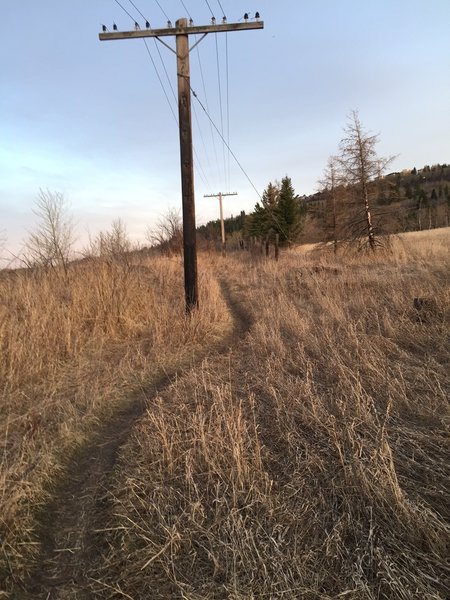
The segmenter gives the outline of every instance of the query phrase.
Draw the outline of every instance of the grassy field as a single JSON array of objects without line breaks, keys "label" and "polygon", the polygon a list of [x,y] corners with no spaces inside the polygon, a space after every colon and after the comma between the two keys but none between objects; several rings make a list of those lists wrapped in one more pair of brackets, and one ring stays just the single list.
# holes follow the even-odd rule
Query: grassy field
[{"label": "grassy field", "polygon": [[[132,598],[260,598],[443,599],[448,597],[448,505],[445,500],[449,471],[447,448],[449,364],[449,231],[415,235],[395,240],[392,254],[340,259],[299,251],[284,255],[279,263],[228,257],[220,269],[251,320],[250,332],[225,355],[208,360],[154,401],[122,455],[115,492],[116,516],[111,521],[111,551],[92,591],[119,598],[118,589]],[[434,298],[433,309],[419,316],[413,307],[413,297]]]},{"label": "grassy field", "polygon": [[36,514],[51,496],[52,482],[61,477],[70,458],[120,406],[164,375],[192,362],[208,345],[212,346],[230,331],[230,321],[217,285],[207,269],[199,281],[204,302],[201,311],[191,319],[184,317],[183,293],[179,261],[154,258],[135,263],[129,261],[93,260],[72,266],[67,279],[57,272],[21,272],[0,274],[0,403],[1,409],[0,432],[1,453],[0,490],[0,591],[4,580],[17,583],[31,567],[40,547],[36,539]]},{"label": "grassy field", "polygon": [[[128,284],[116,283],[126,296],[117,310],[111,266],[98,263],[77,266],[68,286],[49,277],[8,277],[1,280],[0,341],[5,361],[0,365],[3,399],[2,523],[6,533],[2,540],[6,574],[14,587],[33,555],[33,511],[49,492],[45,482],[61,473],[68,450],[85,442],[96,424],[138,388],[147,399],[147,410],[119,455],[108,494],[111,508],[101,519],[102,551],[85,575],[92,598],[258,599],[262,598],[443,600],[449,597],[448,429],[450,377],[449,327],[450,305],[450,229],[399,236],[388,251],[374,255],[335,255],[312,246],[283,253],[278,263],[241,252],[224,258],[202,256],[201,312],[190,321],[181,317],[180,263],[157,258],[125,270]],[[175,369],[201,355],[200,347],[209,349],[204,358],[155,395],[146,394],[146,384],[164,369]],[[73,583],[63,586],[57,598],[77,598]],[[229,351],[213,350],[219,338],[228,337]],[[419,310],[413,306],[414,297],[425,299]],[[235,335],[230,337],[233,315]]]}]

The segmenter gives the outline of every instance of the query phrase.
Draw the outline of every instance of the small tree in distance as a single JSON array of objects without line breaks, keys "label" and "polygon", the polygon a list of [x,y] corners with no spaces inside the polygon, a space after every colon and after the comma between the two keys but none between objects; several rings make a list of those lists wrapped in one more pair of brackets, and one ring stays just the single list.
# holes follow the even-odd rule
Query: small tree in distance
[{"label": "small tree in distance", "polygon": [[131,251],[132,247],[125,224],[121,218],[118,218],[112,221],[111,228],[109,231],[99,233],[98,238],[98,245],[99,255],[102,257],[118,258],[122,259]]},{"label": "small tree in distance", "polygon": [[349,117],[347,125],[344,130],[346,136],[341,140],[338,160],[345,184],[350,187],[354,195],[354,205],[357,210],[350,225],[356,238],[366,237],[369,248],[373,251],[380,242],[373,220],[372,207],[372,200],[377,192],[372,185],[373,180],[381,176],[389,163],[393,160],[393,157],[387,158],[378,157],[375,148],[378,141],[378,135],[370,135],[364,130],[359,117],[358,111],[354,110]]},{"label": "small tree in distance", "polygon": [[146,237],[152,246],[158,247],[161,251],[169,255],[174,254],[182,255],[183,245],[183,227],[180,212],[174,208],[170,208],[165,215],[160,218],[154,227],[148,227],[146,233]]},{"label": "small tree in distance", "polygon": [[339,170],[338,158],[332,155],[328,160],[327,166],[324,171],[322,179],[318,182],[325,196],[326,207],[325,218],[325,228],[328,241],[331,237],[333,244],[333,250],[336,255],[338,249],[339,231],[341,225],[339,221],[342,217],[341,213],[342,191],[342,179]]},{"label": "small tree in distance", "polygon": [[290,179],[287,175],[281,182],[269,183],[262,196],[261,203],[258,202],[255,206],[254,212],[250,215],[248,223],[248,232],[250,236],[255,236],[261,238],[276,232],[280,237],[280,241],[289,244],[289,245],[297,240],[302,228],[303,220],[303,214]]},{"label": "small tree in distance", "polygon": [[22,261],[29,267],[40,267],[51,268],[62,267],[66,276],[73,246],[75,241],[74,234],[74,226],[72,218],[68,213],[66,201],[62,193],[41,189],[35,203],[34,213],[38,219],[35,230],[31,232],[25,243]]},{"label": "small tree in distance", "polygon": [[251,236],[262,237],[266,236],[271,229],[277,230],[277,211],[279,199],[280,185],[276,181],[274,185],[271,181],[264,191],[261,198],[261,203],[258,202],[255,206],[254,211],[251,215],[250,218],[249,232]]}]

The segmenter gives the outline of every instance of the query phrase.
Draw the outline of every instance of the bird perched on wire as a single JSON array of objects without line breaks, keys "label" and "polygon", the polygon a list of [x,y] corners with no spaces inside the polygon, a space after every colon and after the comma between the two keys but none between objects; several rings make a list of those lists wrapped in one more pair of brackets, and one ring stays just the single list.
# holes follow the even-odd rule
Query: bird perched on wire
[{"label": "bird perched on wire", "polygon": [[116,31],[117,31],[117,26],[114,22],[113,24],[113,30]]},{"label": "bird perched on wire", "polygon": [[106,26],[104,25],[102,25],[102,30],[103,32],[107,32],[108,31]]},{"label": "bird perched on wire", "polygon": [[150,28],[150,24],[148,20],[147,20],[145,25],[148,30]]},{"label": "bird perched on wire", "polygon": [[140,28],[140,27],[137,21],[136,23],[135,21],[134,28],[136,31],[141,29]]}]

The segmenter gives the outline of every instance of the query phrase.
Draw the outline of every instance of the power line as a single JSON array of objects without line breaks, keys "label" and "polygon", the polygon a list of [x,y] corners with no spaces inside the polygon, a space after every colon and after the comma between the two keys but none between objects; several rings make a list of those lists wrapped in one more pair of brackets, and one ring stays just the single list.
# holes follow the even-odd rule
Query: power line
[{"label": "power line", "polygon": [[[218,46],[218,37],[216,32],[215,34],[216,63],[217,68],[218,84],[219,100],[220,120],[222,137],[223,139],[223,109],[222,96],[221,83],[220,68],[220,64]],[[224,179],[226,179],[226,168],[225,153],[225,149],[226,148],[222,147],[224,174]]]},{"label": "power line", "polygon": [[128,15],[133,22],[135,21],[134,17],[130,14],[126,8],[117,0],[114,0],[119,7]]},{"label": "power line", "polygon": [[143,40],[149,57],[152,63],[158,79],[170,109],[175,121],[178,127],[178,119],[176,115],[167,93],[165,87],[161,78],[155,62],[148,46],[147,41],[144,37]]},{"label": "power line", "polygon": [[184,0],[180,0],[181,3],[189,18],[192,19],[192,16],[186,6],[184,2],[182,1]]},{"label": "power line", "polygon": [[[208,96],[206,90],[205,80],[204,75],[199,49],[197,45],[197,55],[199,66],[200,73],[205,101],[208,112],[209,112]],[[212,125],[209,121],[209,126],[211,135],[211,139],[214,153],[215,161],[217,167],[218,181],[220,178],[220,168],[218,159],[216,143]]]},{"label": "power line", "polygon": [[[173,116],[177,125],[178,125],[178,120],[167,93],[163,82],[155,62],[148,46],[146,38],[142,38],[146,48],[149,57],[151,61],[165,97],[168,103]],[[118,0],[114,0],[120,7],[130,18],[135,23],[135,18],[130,13]],[[175,94],[170,82],[166,68],[159,50],[159,48],[157,45],[157,50],[159,54],[161,61],[174,96],[176,101]],[[142,17],[147,20],[143,14],[132,0],[129,1]]]},{"label": "power line", "polygon": [[247,173],[229,146],[226,141],[221,134],[218,128],[210,116],[205,107],[200,100],[197,95],[195,91],[190,87],[192,93],[195,98],[200,105],[207,117],[218,134],[221,138],[223,142],[230,152],[235,161],[251,185],[260,199],[262,199],[261,195]]},{"label": "power line", "polygon": [[143,14],[139,9],[134,3],[132,0],[129,0],[130,4],[132,4],[132,5],[140,15],[146,22],[150,22],[149,21],[145,15],[143,15]]},{"label": "power line", "polygon": [[[147,41],[143,38],[147,51],[156,73],[164,94],[176,124],[178,126],[179,122],[171,102],[166,91],[166,89],[161,78],[158,70],[148,47]],[[206,186],[211,187],[195,147],[193,144],[193,150],[196,160],[195,168]],[[176,96],[164,62],[158,46],[156,40],[154,40],[161,61],[173,96],[176,103]],[[200,134],[202,139],[203,139],[199,123],[197,119]]]},{"label": "power line", "polygon": [[221,4],[220,0],[217,0],[219,7],[222,12],[222,15],[225,16],[226,16],[226,14]]},{"label": "power line", "polygon": [[214,17],[214,14],[208,1],[209,0],[205,0],[206,3],[210,11],[212,16]]},{"label": "power line", "polygon": [[171,81],[170,80],[165,63],[162,56],[157,40],[154,37],[154,43],[158,53],[162,66],[166,76],[167,81],[172,92],[172,95],[176,104],[177,100],[176,95]]},{"label": "power line", "polygon": [[[143,38],[147,53],[151,61],[166,100],[176,124],[178,127],[178,119],[166,90],[166,88],[163,82],[158,69],[148,46],[147,40]],[[195,148],[193,146],[193,151],[196,158],[196,163],[199,165],[195,167],[200,177],[206,186],[210,187],[207,177]],[[156,38],[154,42],[171,91],[176,103],[176,95],[168,74],[167,69],[162,56]],[[132,0],[129,1],[141,16],[147,21],[146,17],[139,9]],[[132,20],[134,20],[133,16],[123,7],[119,4]],[[200,130],[200,124],[199,126],[199,132]]]},{"label": "power line", "polygon": [[[229,144],[229,134],[228,137],[228,143],[225,141],[223,129],[223,113],[219,56],[218,49],[217,32],[216,35],[216,59],[218,74],[219,100],[220,106],[221,128],[221,133],[217,128],[209,113],[201,103],[202,108],[210,121],[211,134],[217,165],[219,163],[213,134],[212,133],[212,126],[216,129],[222,141],[227,148],[229,153],[232,153]],[[178,125],[178,119],[157,66],[152,55],[146,39],[143,38],[146,50],[156,74],[163,93],[176,124]],[[176,104],[176,95],[168,74],[167,69],[156,39],[154,41],[166,78]],[[207,177],[195,147],[193,147],[197,165],[196,170],[205,184],[210,187]],[[199,51],[197,46],[197,52],[205,98],[207,98],[206,89],[200,55]],[[126,13],[133,22],[135,22],[135,18],[118,0],[114,0],[119,7]],[[198,118],[194,109],[194,112],[199,132],[203,144],[205,147],[203,135]],[[141,16],[141,17],[147,21],[146,17],[132,0],[129,0],[130,3]],[[226,178],[225,148],[223,148],[224,177]],[[189,12],[183,0],[180,0],[182,4],[189,16]],[[155,0],[165,15],[167,17],[158,0]],[[236,157],[233,155],[241,170],[243,170]],[[205,0],[210,10],[212,10],[208,0]],[[243,171],[247,178],[247,174]]]},{"label": "power line", "polygon": [[163,13],[165,17],[168,21],[170,20],[168,15],[167,14],[164,10],[159,1],[157,0],[155,0],[156,3],[160,9]]}]

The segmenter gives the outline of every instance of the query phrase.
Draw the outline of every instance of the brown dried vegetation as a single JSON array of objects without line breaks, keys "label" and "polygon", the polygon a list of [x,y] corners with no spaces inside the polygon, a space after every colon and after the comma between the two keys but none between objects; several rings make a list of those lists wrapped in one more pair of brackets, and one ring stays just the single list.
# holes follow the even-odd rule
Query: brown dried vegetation
[{"label": "brown dried vegetation", "polygon": [[[378,600],[443,600],[449,596],[448,427],[450,286],[448,230],[395,239],[388,252],[352,257],[308,249],[285,252],[278,263],[242,253],[213,261],[222,281],[222,292],[232,298],[231,307],[248,321],[246,331],[226,353],[215,352],[148,401],[148,409],[120,454],[110,492],[111,511],[100,525],[105,544],[87,574],[92,598],[260,599],[275,598]],[[205,260],[201,323],[175,320],[182,294],[168,259],[150,263],[151,286],[140,275],[135,283],[145,288],[132,296],[144,305],[124,318],[126,329],[110,326],[111,307],[92,321],[83,343],[69,335],[62,307],[53,319],[63,335],[47,336],[49,345],[65,342],[54,355],[38,353],[38,333],[31,362],[45,371],[46,392],[36,397],[36,406],[47,407],[43,427],[55,437],[25,433],[26,423],[33,408],[30,391],[39,379],[35,370],[6,389],[9,414],[4,432],[7,473],[2,482],[8,494],[16,493],[22,509],[4,499],[6,524],[18,517],[22,538],[8,534],[5,550],[22,548],[27,511],[37,481],[52,470],[38,462],[54,455],[44,448],[64,451],[76,436],[85,435],[80,419],[88,424],[107,413],[111,395],[119,401],[149,376],[153,355],[143,331],[157,330],[155,343],[164,355],[157,364],[178,363],[186,348],[196,347],[200,335],[204,346],[229,322],[217,285]],[[432,309],[422,316],[412,302],[416,297],[433,298]],[[158,297],[158,318],[149,325],[148,297]],[[57,290],[50,282],[40,304],[40,313]],[[6,349],[14,327],[0,338]],[[66,363],[57,363],[63,351],[70,352]],[[36,458],[35,478],[26,471]],[[96,330],[99,342],[88,344]],[[12,366],[2,374],[7,383]],[[71,591],[59,598],[78,597]]]},{"label": "brown dried vegetation", "polygon": [[136,260],[92,259],[70,266],[67,278],[57,270],[44,270],[4,273],[0,280],[0,403],[1,409],[0,432],[0,591],[4,581],[17,583],[32,564],[39,547],[36,537],[36,513],[45,506],[53,490],[52,482],[61,477],[73,453],[90,439],[95,431],[134,394],[162,376],[190,363],[205,343],[214,344],[231,327],[216,283],[207,272],[200,282],[204,301],[202,310],[189,320],[184,315],[180,262],[157,258]]},{"label": "brown dried vegetation", "polygon": [[[279,263],[228,258],[221,267],[235,297],[248,312],[252,325],[246,336],[225,355],[210,358],[154,400],[121,458],[114,495],[115,514],[109,524],[110,552],[93,577],[93,593],[109,598],[257,599],[262,598],[345,599],[443,599],[449,597],[448,542],[448,393],[450,386],[448,319],[450,311],[448,230],[430,235],[394,240],[392,253],[356,259],[288,252]],[[414,296],[433,296],[437,309],[423,322],[412,305]]]}]

